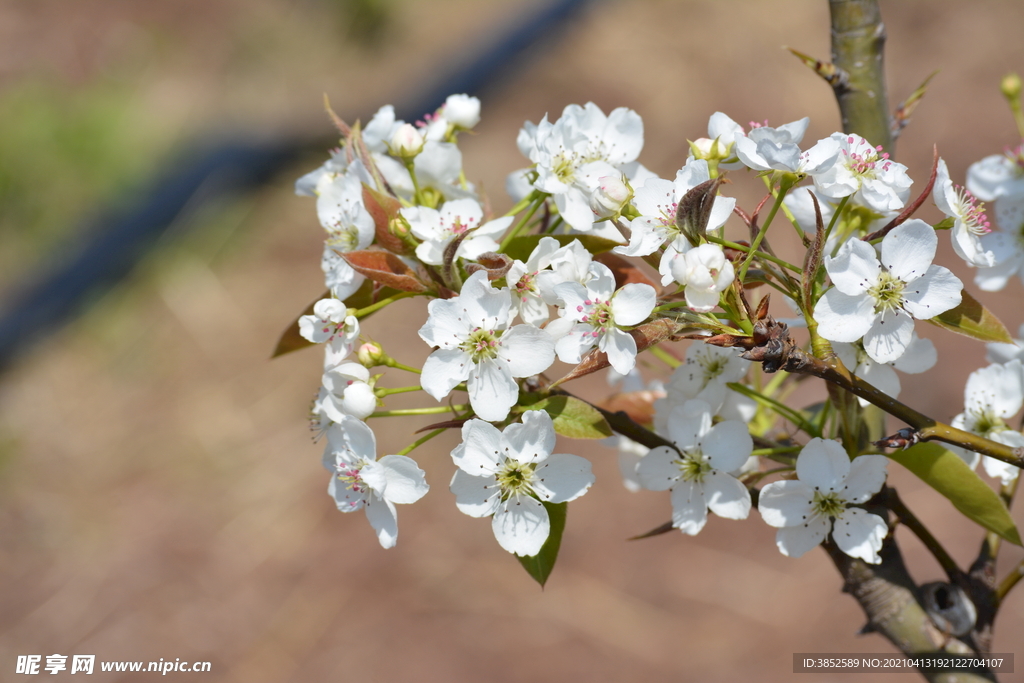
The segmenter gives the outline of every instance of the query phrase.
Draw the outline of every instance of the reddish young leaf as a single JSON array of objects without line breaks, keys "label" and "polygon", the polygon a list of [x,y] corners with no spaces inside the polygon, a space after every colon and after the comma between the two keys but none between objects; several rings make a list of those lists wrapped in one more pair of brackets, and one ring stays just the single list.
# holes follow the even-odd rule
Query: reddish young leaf
[{"label": "reddish young leaf", "polygon": [[339,254],[357,272],[374,281],[397,290],[408,292],[423,292],[429,288],[419,279],[414,271],[396,255],[386,251],[378,250],[365,250]]},{"label": "reddish young leaf", "polygon": [[414,251],[414,247],[405,243],[401,238],[392,231],[392,222],[398,215],[402,204],[395,197],[378,192],[364,183],[363,188],[363,199],[364,205],[374,221],[376,239],[377,243],[392,252],[403,255],[408,255]]}]

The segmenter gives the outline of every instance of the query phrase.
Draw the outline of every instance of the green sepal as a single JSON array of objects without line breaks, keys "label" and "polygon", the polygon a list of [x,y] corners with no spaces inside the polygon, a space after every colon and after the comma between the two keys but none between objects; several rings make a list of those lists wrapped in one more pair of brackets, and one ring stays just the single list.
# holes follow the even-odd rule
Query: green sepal
[{"label": "green sepal", "polygon": [[543,235],[534,234],[518,236],[512,239],[502,252],[511,258],[526,262],[530,255],[537,246],[542,238],[547,236],[557,240],[561,246],[565,246],[578,239],[585,249],[594,255],[606,252],[617,246],[621,246],[621,243],[593,235],[580,234],[574,235]]},{"label": "green sepal", "polygon": [[915,445],[905,450],[890,453],[887,457],[901,464],[947,499],[964,515],[984,528],[1017,545],[1021,545],[1020,535],[1003,501],[959,456],[936,443],[928,442]]},{"label": "green sepal", "polygon": [[950,217],[947,217],[932,226],[936,230],[945,230],[950,229],[954,226],[955,222],[954,218]]},{"label": "green sepal", "polygon": [[527,394],[525,399],[532,402],[515,408],[518,413],[527,410],[543,410],[551,416],[555,433],[571,438],[582,439],[600,439],[612,436],[612,429],[600,411],[585,401],[571,396],[557,395],[539,399],[539,394]]},{"label": "green sepal", "polygon": [[548,537],[536,556],[516,556],[520,563],[531,577],[543,587],[551,573],[556,562],[565,526],[568,502],[554,503],[540,501],[549,515],[550,529]]},{"label": "green sepal", "polygon": [[992,342],[1013,343],[1013,339],[1000,319],[964,289],[961,302],[958,306],[929,320],[933,324],[956,333],[986,342]]}]

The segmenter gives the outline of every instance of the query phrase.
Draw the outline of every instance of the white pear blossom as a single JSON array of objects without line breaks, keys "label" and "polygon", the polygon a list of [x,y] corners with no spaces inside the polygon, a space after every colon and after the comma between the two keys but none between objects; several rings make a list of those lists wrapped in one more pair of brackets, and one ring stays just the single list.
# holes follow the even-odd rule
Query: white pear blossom
[{"label": "white pear blossom", "polygon": [[[869,356],[860,343],[832,342],[832,348],[846,367],[853,370],[854,374],[889,396],[897,398],[902,388],[896,370],[910,374],[920,374],[930,369],[937,363],[937,352],[931,340],[919,337],[914,333],[904,353],[894,361],[887,363],[877,363]],[[870,402],[858,396],[858,401],[861,406],[867,406]]]},{"label": "white pear blossom", "polygon": [[322,377],[324,393],[319,402],[325,415],[334,422],[341,422],[344,415],[349,415],[361,419],[368,417],[376,408],[376,397],[372,388],[368,383],[370,378],[368,369],[359,363],[347,362],[327,370]]},{"label": "white pear blossom", "polygon": [[327,286],[335,297],[343,300],[355,292],[366,279],[349,266],[339,254],[364,249],[372,243],[375,235],[375,223],[363,204],[361,179],[353,174],[332,177],[324,176],[318,185],[317,206],[318,217],[328,235],[321,263]]},{"label": "white pear blossom", "polygon": [[839,141],[829,138],[819,140],[812,148],[802,152],[799,146],[810,120],[804,119],[775,128],[764,126],[753,127],[746,136],[736,138],[735,147],[736,155],[749,168],[760,171],[768,171],[772,170],[816,176],[830,172],[836,164],[840,153]]},{"label": "white pear blossom", "polygon": [[882,488],[886,478],[887,458],[879,455],[862,455],[851,461],[839,442],[813,437],[800,452],[796,466],[797,480],[774,481],[761,489],[757,508],[766,523],[778,529],[776,543],[783,555],[799,557],[820,544],[831,531],[834,542],[845,554],[876,565],[882,561],[878,554],[888,530],[885,520],[860,508],[848,506],[865,503]]},{"label": "white pear blossom", "polygon": [[825,267],[835,287],[827,291],[817,303],[814,312],[819,334],[830,341],[853,342],[863,338],[863,346],[870,357],[879,364],[894,361],[906,351],[914,331],[914,319],[929,319],[957,306],[961,300],[962,283],[948,270],[932,264],[937,244],[936,232],[924,221],[913,219],[893,229],[881,242],[881,263],[874,249],[868,242],[852,239],[844,244],[835,257],[825,257]]},{"label": "white pear blossom", "polygon": [[327,432],[328,444],[324,454],[324,465],[333,475],[328,490],[340,511],[350,512],[365,508],[367,518],[375,531],[383,548],[395,546],[398,534],[395,504],[414,504],[430,490],[425,481],[425,474],[411,458],[403,455],[386,455],[377,461],[375,437],[372,431],[366,424],[351,416],[343,416],[340,423],[329,428]]},{"label": "white pear blossom", "polygon": [[725,170],[729,170],[743,167],[743,163],[739,161],[735,153],[735,140],[745,135],[744,128],[722,112],[715,112],[709,118],[707,138],[699,138],[691,143],[691,154],[689,158],[697,158],[718,161],[718,167]]},{"label": "white pear blossom", "polygon": [[746,519],[752,503],[748,489],[728,472],[743,467],[753,451],[753,442],[745,424],[737,421],[725,421],[712,426],[712,407],[703,401],[693,400],[675,409],[668,425],[669,437],[676,447],[658,446],[642,457],[637,467],[637,474],[644,488],[656,491],[671,490],[672,526],[691,536],[699,533],[706,523],[708,509],[719,516],[730,519]]},{"label": "white pear blossom", "polygon": [[981,236],[981,248],[992,253],[995,261],[993,267],[980,267],[976,273],[975,282],[983,291],[998,291],[1004,288],[1010,279],[1016,274],[1024,283],[1024,193],[1000,196],[995,199],[994,212],[996,222],[1000,229]]},{"label": "white pear blossom", "polygon": [[568,282],[574,282],[584,286],[592,277],[590,266],[593,261],[593,256],[579,240],[574,239],[571,243],[558,249],[550,256],[549,269],[539,271],[536,278],[536,284],[541,298],[547,303],[553,305],[564,305],[555,290],[558,285]]},{"label": "white pear blossom", "polygon": [[651,286],[640,283],[630,283],[616,291],[614,276],[608,267],[594,262],[590,267],[592,277],[584,287],[575,282],[567,282],[555,287],[556,294],[565,305],[559,312],[563,317],[550,323],[545,330],[558,340],[555,349],[560,360],[569,363],[580,363],[583,354],[595,346],[607,354],[611,366],[620,373],[626,374],[634,367],[637,352],[636,341],[619,326],[632,326],[643,322],[652,312],[656,303],[656,293]]},{"label": "white pear blossom", "polygon": [[448,122],[464,130],[472,129],[480,120],[481,103],[478,98],[464,94],[449,95],[440,110],[441,116]]},{"label": "white pear blossom", "polygon": [[549,268],[554,255],[561,247],[556,239],[547,236],[541,238],[525,263],[518,260],[513,261],[506,276],[506,280],[512,292],[513,302],[521,319],[527,323],[539,326],[549,319],[549,309],[540,291],[539,274]]},{"label": "white pear blossom", "polygon": [[320,300],[314,304],[313,315],[302,315],[298,320],[300,336],[313,343],[324,343],[326,351],[325,367],[333,367],[350,355],[358,342],[360,328],[358,320],[353,316],[347,315],[347,309],[342,301],[332,298]]},{"label": "white pear blossom", "polygon": [[511,296],[508,288],[492,289],[485,271],[478,271],[467,279],[459,296],[447,300],[435,299],[428,304],[429,319],[419,331],[419,336],[429,345],[439,347],[426,360],[421,377],[421,383],[425,391],[437,400],[444,398],[460,382],[467,382],[470,404],[478,416],[489,421],[504,420],[517,399],[519,386],[513,378],[530,376],[545,371],[554,361],[554,341],[547,333],[532,325],[524,324],[508,327],[511,316]]},{"label": "white pear blossom", "polygon": [[[1024,369],[1020,359],[1014,359],[1004,364],[994,364],[971,373],[965,388],[965,410],[953,418],[950,425],[1015,448],[1024,447],[1024,436],[1005,422],[1018,413],[1024,405]],[[1007,485],[1019,475],[1019,468],[999,460],[951,445],[949,449],[958,454],[974,469],[981,459],[986,471],[992,477],[1001,479]]]},{"label": "white pear blossom", "polygon": [[394,132],[389,142],[389,147],[392,154],[401,158],[410,159],[420,153],[423,149],[425,142],[424,135],[411,124],[405,123],[398,127]]},{"label": "white pear blossom", "polygon": [[945,160],[939,159],[936,180],[933,187],[933,200],[938,208],[947,216],[954,219],[954,224],[951,230],[952,245],[956,253],[970,265],[978,267],[992,267],[995,263],[995,254],[983,248],[981,237],[991,232],[991,225],[985,213],[984,206],[968,191],[952,183]]},{"label": "white pear blossom", "polygon": [[1024,195],[1024,144],[1001,154],[991,155],[971,165],[967,173],[967,189],[981,201],[994,201],[1001,197]]},{"label": "white pear blossom", "polygon": [[472,517],[492,516],[492,529],[499,544],[507,551],[522,556],[533,556],[539,552],[550,533],[550,518],[542,502],[561,503],[574,500],[585,494],[595,480],[588,460],[575,455],[553,453],[556,437],[551,417],[542,410],[530,410],[523,414],[522,423],[513,423],[501,431],[489,423],[474,419],[465,423],[462,429],[463,442],[452,451],[452,458],[458,469],[449,485],[459,510]]},{"label": "white pear blossom", "polygon": [[[667,284],[673,280],[684,287],[684,295],[688,306],[694,311],[703,312],[711,311],[718,305],[721,293],[731,286],[736,275],[732,263],[726,258],[722,247],[716,244],[705,243],[683,253],[675,252],[667,261],[663,260],[663,271],[667,265],[668,273],[662,272],[662,285]],[[666,257],[670,256],[670,251],[666,250]]]},{"label": "white pear blossom", "polygon": [[456,238],[465,235],[456,252],[457,257],[473,261],[485,252],[496,251],[500,245],[494,240],[512,224],[513,216],[503,217],[483,223],[483,211],[479,203],[472,199],[454,199],[444,203],[439,210],[424,206],[403,207],[399,213],[408,223],[414,236],[423,240],[416,248],[416,256],[427,265],[439,265],[443,264],[445,248]]},{"label": "white pear blossom", "polygon": [[694,399],[698,399],[710,405],[714,414],[726,420],[750,421],[755,416],[757,404],[754,400],[728,388],[727,383],[741,382],[746,375],[751,363],[740,356],[742,350],[737,348],[725,348],[695,341],[687,349],[684,363],[675,369],[665,385],[666,399],[655,404],[656,412],[656,423],[659,433],[666,434],[668,420],[673,408]]},{"label": "white pear blossom", "polygon": [[[667,242],[675,242],[681,235],[676,223],[676,214],[679,203],[688,191],[711,179],[707,161],[700,159],[692,159],[677,172],[675,182],[657,178],[648,179],[643,186],[636,190],[633,202],[641,215],[630,222],[631,237],[628,245],[616,247],[612,251],[628,256],[645,256],[653,253]],[[707,227],[707,231],[715,231],[722,227],[735,208],[735,198],[718,196],[715,200]],[[676,246],[675,252],[689,251],[689,243],[684,242]]]},{"label": "white pear blossom", "polygon": [[594,230],[594,214],[590,206],[590,197],[601,177],[613,175],[638,157],[643,144],[643,124],[637,112],[624,108],[618,108],[606,116],[594,103],[588,103],[584,106],[568,105],[554,125],[545,118],[537,126],[527,121],[516,140],[520,150],[536,167],[538,175],[533,187],[552,195],[559,213],[568,225],[579,231],[588,232]]},{"label": "white pear blossom", "polygon": [[913,181],[909,177],[905,166],[889,159],[888,153],[883,153],[881,147],[874,147],[864,138],[855,134],[835,133],[830,138],[840,144],[840,152],[836,163],[826,172],[813,175],[814,182],[820,192],[826,196],[837,199],[851,195],[854,201],[864,205],[879,213],[901,209],[905,205]]}]

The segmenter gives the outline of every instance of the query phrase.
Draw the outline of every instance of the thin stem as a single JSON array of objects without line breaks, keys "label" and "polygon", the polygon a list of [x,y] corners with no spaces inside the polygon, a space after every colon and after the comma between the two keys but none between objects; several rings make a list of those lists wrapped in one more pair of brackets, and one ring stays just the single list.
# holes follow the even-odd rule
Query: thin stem
[{"label": "thin stem", "polygon": [[[728,248],[743,252],[748,254],[752,253],[752,248],[741,244],[725,240],[709,233],[706,237],[709,242]],[[802,269],[784,260],[762,252],[758,252],[754,255],[759,259],[769,261],[797,273],[802,272]]]},{"label": "thin stem", "polygon": [[747,256],[740,269],[739,280],[743,282],[750,264],[756,254],[760,257],[764,257],[757,253],[759,247],[766,233],[781,205],[787,193],[781,190],[776,197],[768,216],[760,229],[751,246]]},{"label": "thin stem", "polygon": [[422,386],[417,385],[412,386],[393,388],[375,388],[374,392],[377,397],[382,398],[390,395],[413,392],[422,390]]},{"label": "thin stem", "polygon": [[902,523],[918,537],[944,570],[951,582],[956,583],[963,577],[963,572],[939,542],[902,501],[894,488],[886,487],[885,492],[887,505]]},{"label": "thin stem", "polygon": [[414,292],[402,292],[377,302],[361,309],[357,309],[353,314],[358,320],[398,300],[415,296]]},{"label": "thin stem", "polygon": [[425,435],[408,446],[397,452],[396,455],[407,455],[416,448],[445,431],[446,431],[446,428],[439,428]]},{"label": "thin stem", "polygon": [[648,348],[649,352],[657,358],[673,369],[679,367],[683,362],[664,349],[657,345]]},{"label": "thin stem", "polygon": [[826,229],[824,238],[822,242],[822,249],[826,243],[827,244],[829,238],[835,225],[836,225],[841,214],[849,200],[849,196],[847,196],[842,198],[840,202],[836,207],[833,215]]},{"label": "thin stem", "polygon": [[1024,559],[1022,559],[1001,582],[996,590],[996,601],[998,605],[1005,599],[1008,594],[1024,577]]},{"label": "thin stem", "polygon": [[384,417],[403,416],[420,415],[441,414],[450,412],[457,413],[470,409],[470,404],[459,404],[461,405],[443,406],[428,408],[400,409],[374,412],[368,417]]},{"label": "thin stem", "polygon": [[527,212],[513,227],[506,235],[501,242],[498,251],[503,253],[511,242],[531,219],[536,212],[546,201],[547,195],[541,194],[536,192],[533,194],[539,194],[539,197],[534,197],[532,204]]},{"label": "thin stem", "polygon": [[383,360],[383,364],[386,366],[410,372],[416,374],[421,374],[423,370],[405,365],[389,357]]},{"label": "thin stem", "polygon": [[729,388],[750,398],[770,408],[806,433],[814,437],[821,437],[820,432],[816,431],[814,425],[794,410],[776,400],[739,383],[732,382],[727,384]]}]

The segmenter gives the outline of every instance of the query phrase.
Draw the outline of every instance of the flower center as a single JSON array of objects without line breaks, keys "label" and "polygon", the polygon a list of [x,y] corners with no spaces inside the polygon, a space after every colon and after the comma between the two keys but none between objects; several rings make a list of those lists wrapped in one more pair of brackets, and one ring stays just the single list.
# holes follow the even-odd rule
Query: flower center
[{"label": "flower center", "polygon": [[464,224],[461,217],[456,216],[446,230],[447,236],[457,236],[467,232],[476,227],[474,218],[468,218]]},{"label": "flower center", "polygon": [[1007,430],[1008,428],[1005,422],[995,413],[991,407],[985,407],[980,411],[976,412],[972,415],[973,421],[970,431],[984,437],[989,438],[991,434]]},{"label": "flower center", "polygon": [[[865,179],[874,179],[879,171],[887,171],[891,164],[888,153],[884,153],[881,146],[873,148],[867,145],[860,145],[860,151],[852,149],[848,151],[844,149],[843,153],[846,158],[846,166],[853,174]],[[852,136],[848,138],[848,144],[855,145],[855,140]]]},{"label": "flower center", "polygon": [[699,358],[699,362],[702,368],[706,383],[716,378],[724,372],[727,365],[727,361],[721,357],[709,355]]},{"label": "flower center", "polygon": [[505,501],[513,497],[533,494],[534,465],[521,463],[511,459],[507,459],[504,464],[502,469],[495,475],[501,491],[501,500]]},{"label": "flower center", "polygon": [[[371,489],[363,480],[360,473],[364,462],[360,461],[359,463],[352,463],[338,464],[335,466],[337,474],[336,475],[337,480],[348,489],[359,494],[365,494],[369,493]],[[349,505],[356,507],[358,503],[350,500]]]},{"label": "flower center", "polygon": [[830,517],[837,517],[846,507],[846,501],[835,492],[831,492],[826,494],[816,490],[812,501],[812,505],[817,513]]},{"label": "flower center", "polygon": [[676,461],[680,471],[680,478],[684,481],[690,481],[703,482],[706,476],[712,469],[708,461],[708,457],[703,454],[699,447],[692,447],[683,449],[683,458]]},{"label": "flower center", "polygon": [[875,302],[874,313],[882,313],[902,309],[903,293],[906,283],[887,272],[882,272],[876,284],[868,290],[868,294],[874,298]]},{"label": "flower center", "polygon": [[529,295],[536,293],[537,289],[535,282],[537,271],[530,273],[525,273],[513,286],[517,296],[521,299],[525,301]]},{"label": "flower center", "polygon": [[562,152],[553,160],[552,169],[552,173],[563,183],[568,185],[573,183],[577,166],[575,157]]},{"label": "flower center", "polygon": [[477,328],[472,331],[464,342],[459,347],[470,355],[474,363],[479,363],[496,357],[498,348],[501,344],[499,338],[500,334],[492,330],[488,330],[483,328]]},{"label": "flower center", "polygon": [[357,229],[352,225],[345,227],[339,221],[329,233],[327,240],[327,244],[339,252],[349,252],[355,250],[358,245],[358,241],[359,237]]},{"label": "flower center", "polygon": [[603,301],[599,299],[586,299],[583,305],[577,307],[577,311],[583,313],[580,322],[589,323],[596,331],[605,328],[614,326],[614,321],[610,301]]},{"label": "flower center", "polygon": [[985,205],[981,202],[962,186],[953,186],[957,197],[955,210],[969,231],[976,235],[983,235],[991,232],[991,226],[985,211]]}]

